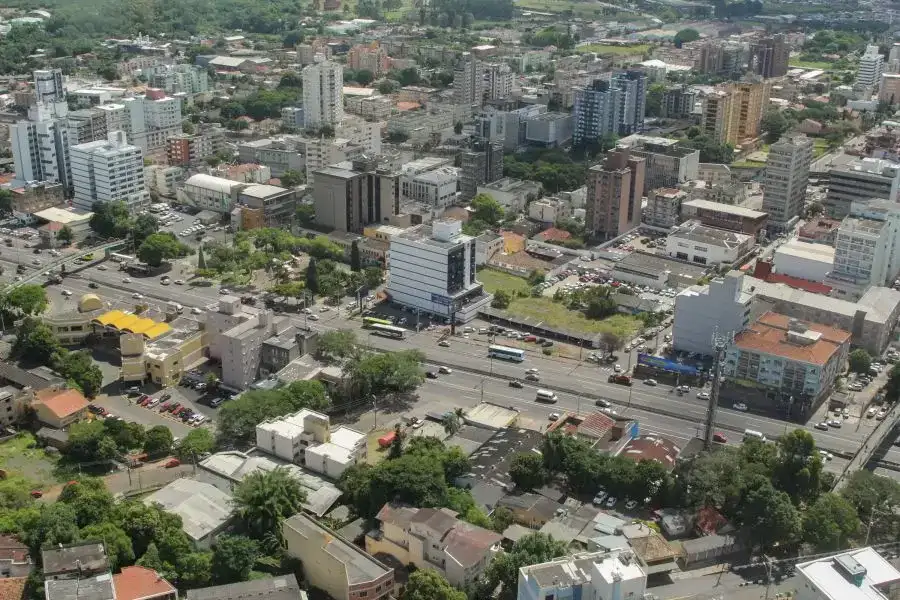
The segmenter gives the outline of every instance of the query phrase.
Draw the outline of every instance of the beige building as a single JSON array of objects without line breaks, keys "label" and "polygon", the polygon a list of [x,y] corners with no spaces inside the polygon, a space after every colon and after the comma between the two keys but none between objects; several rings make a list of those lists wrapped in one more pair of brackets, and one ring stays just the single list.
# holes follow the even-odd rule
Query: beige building
[{"label": "beige building", "polygon": [[728,143],[736,146],[744,140],[756,138],[760,132],[760,124],[771,94],[771,84],[767,82],[740,82],[718,89],[707,97],[701,121],[702,132],[720,143]]},{"label": "beige building", "polygon": [[900,74],[896,73],[883,73],[879,93],[879,101],[894,105],[900,103]]},{"label": "beige building", "polygon": [[282,533],[288,555],[301,561],[305,580],[311,585],[322,590],[335,600],[385,600],[394,595],[394,569],[383,564],[369,554],[342,538],[336,533],[303,514],[297,514],[283,521]]},{"label": "beige building", "polygon": [[590,168],[588,175],[586,209],[586,229],[590,235],[606,240],[614,238],[640,225],[642,193],[644,187],[645,167],[645,158],[633,157],[628,149],[620,148],[608,153],[604,163]]},{"label": "beige building", "polygon": [[82,393],[74,389],[65,389],[59,390],[52,388],[36,391],[32,407],[39,422],[57,429],[62,429],[87,417],[88,403]]}]

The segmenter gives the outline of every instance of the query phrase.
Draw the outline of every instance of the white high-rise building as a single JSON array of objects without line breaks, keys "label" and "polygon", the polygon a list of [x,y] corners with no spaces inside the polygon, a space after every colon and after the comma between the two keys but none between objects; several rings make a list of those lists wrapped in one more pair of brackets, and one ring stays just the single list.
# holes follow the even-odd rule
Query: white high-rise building
[{"label": "white high-rise building", "polygon": [[147,207],[150,200],[144,177],[143,153],[140,147],[127,143],[124,132],[116,131],[109,134],[109,139],[72,146],[70,150],[72,177],[74,192],[73,206],[90,211],[95,202],[102,203],[120,201],[124,202],[133,214]]},{"label": "white high-rise building", "polygon": [[48,70],[39,70],[33,71],[36,101],[37,104],[49,104],[66,101],[66,93],[63,81],[62,71],[59,69],[52,69]]},{"label": "white high-rise building", "polygon": [[25,181],[48,182],[62,184],[68,189],[71,185],[71,172],[69,160],[69,135],[65,120],[53,118],[50,114],[42,112],[41,108],[48,105],[37,105],[38,110],[31,115],[38,118],[10,125],[10,141],[17,180]]},{"label": "white high-rise building", "polygon": [[492,63],[485,65],[484,85],[486,94],[488,100],[494,100],[507,98],[512,94],[513,82],[513,74],[510,66],[505,64]]},{"label": "white high-rise building", "polygon": [[803,209],[809,175],[809,171],[813,156],[813,141],[803,135],[792,137],[786,137],[771,145],[767,160],[764,181],[763,210],[770,215],[768,223],[770,229],[779,232],[788,231],[796,224]]},{"label": "white high-rise building", "polygon": [[877,45],[869,45],[859,61],[856,83],[857,86],[873,89],[877,86],[881,79],[884,67],[884,57],[879,53],[879,49]]},{"label": "white high-rise building", "polygon": [[479,310],[491,302],[492,295],[485,292],[481,283],[476,280],[475,238],[461,233],[461,222],[453,220],[434,222],[430,225],[420,225],[391,237],[389,255],[389,281],[388,292],[392,301],[423,313],[435,315],[459,323],[465,323],[476,317]]},{"label": "white high-rise building", "polygon": [[712,356],[714,352],[713,338],[716,333],[725,336],[743,331],[749,323],[752,294],[746,292],[742,289],[743,275],[740,271],[732,271],[704,286],[693,286],[682,291],[676,296],[672,346],[675,350]]},{"label": "white high-rise building", "polygon": [[328,61],[323,61],[305,67],[302,72],[303,90],[304,126],[316,128],[328,125],[335,126],[343,120],[343,70],[342,65]]},{"label": "white high-rise building", "polygon": [[160,88],[171,94],[183,93],[193,95],[209,91],[208,73],[206,69],[198,66],[185,64],[178,64],[174,65],[157,65],[148,70],[153,87]]},{"label": "white high-rise building", "polygon": [[123,128],[129,141],[142,149],[146,153],[152,153],[160,150],[164,150],[168,139],[182,132],[182,122],[181,103],[179,99],[172,97],[167,97],[158,90],[151,90],[147,95],[123,99],[122,103],[124,107]]}]

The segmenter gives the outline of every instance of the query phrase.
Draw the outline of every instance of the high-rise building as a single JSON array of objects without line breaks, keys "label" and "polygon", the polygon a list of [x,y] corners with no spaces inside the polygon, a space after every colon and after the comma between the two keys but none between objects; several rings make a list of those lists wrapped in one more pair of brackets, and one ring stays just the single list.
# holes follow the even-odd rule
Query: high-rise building
[{"label": "high-rise building", "polygon": [[143,153],[140,147],[127,143],[124,131],[110,132],[108,140],[97,141],[72,146],[70,150],[72,178],[74,194],[73,204],[78,208],[90,211],[95,202],[107,203],[117,201],[124,201],[132,215],[149,206],[149,193],[145,187]]},{"label": "high-rise building", "polygon": [[[29,182],[45,182],[62,184],[67,190],[71,185],[71,170],[69,148],[69,132],[64,120],[54,118],[49,114],[37,112],[38,120],[21,121],[9,126],[10,134],[10,141],[16,176],[18,180]],[[46,105],[35,105],[39,107]]]},{"label": "high-rise building", "polygon": [[152,87],[163,89],[170,94],[183,93],[193,95],[209,91],[208,73],[206,69],[195,65],[182,64],[174,65],[158,65],[150,69],[149,77]]},{"label": "high-rise building", "polygon": [[483,65],[475,56],[464,52],[455,69],[453,82],[454,96],[454,102],[457,104],[482,106],[483,101],[484,87]]},{"label": "high-rise building", "polygon": [[479,141],[469,150],[462,152],[461,157],[460,180],[460,199],[464,201],[471,200],[476,195],[478,186],[499,180],[503,174],[503,145],[483,141]]},{"label": "high-rise building", "polygon": [[431,225],[421,225],[404,231],[391,237],[389,253],[389,282],[387,292],[392,301],[420,312],[438,316],[459,323],[465,323],[476,317],[479,310],[490,303],[492,296],[484,291],[482,284],[476,280],[476,240],[472,237],[461,233],[461,222],[455,220],[436,221]]},{"label": "high-rise building", "polygon": [[509,65],[501,63],[491,63],[485,65],[484,86],[484,92],[487,100],[496,100],[508,98],[511,95],[513,86],[513,74]]},{"label": "high-rise building", "polygon": [[704,133],[718,142],[736,145],[743,140],[758,137],[763,113],[768,103],[771,92],[771,85],[764,81],[735,83],[716,90],[707,96],[701,124]]},{"label": "high-rise building", "polygon": [[764,182],[763,211],[769,213],[769,229],[779,233],[789,231],[796,223],[803,210],[810,167],[813,156],[813,140],[801,135],[783,138],[771,146],[767,159]]},{"label": "high-rise building", "polygon": [[367,158],[361,158],[352,161],[350,169],[334,165],[321,168],[315,172],[312,194],[314,199],[317,223],[330,227],[341,232],[362,233],[365,226],[372,224],[384,224],[392,217],[399,213],[399,173],[379,169],[375,161]]},{"label": "high-rise building", "polygon": [[95,108],[88,108],[69,112],[67,119],[67,124],[69,131],[69,138],[72,145],[107,139],[108,133],[108,121],[106,112]]},{"label": "high-rise building", "polygon": [[642,193],[646,194],[651,190],[662,188],[675,188],[680,184],[699,179],[699,150],[685,147],[680,145],[674,140],[651,138],[640,141],[631,147],[632,155],[646,159],[646,171],[644,185]]},{"label": "high-rise building", "polygon": [[130,143],[140,147],[146,155],[159,151],[163,154],[168,139],[182,132],[182,122],[181,101],[177,98],[166,96],[162,90],[152,89],[142,96],[123,99],[122,104],[124,108],[124,119],[123,128]]},{"label": "high-rise building", "polygon": [[884,67],[884,58],[879,52],[879,47],[876,45],[869,45],[859,60],[856,82],[857,86],[865,88],[872,89],[880,82]]},{"label": "high-rise building", "polygon": [[51,69],[49,70],[37,70],[33,72],[36,101],[37,104],[50,104],[66,101],[66,92],[63,81],[62,71],[59,69]]},{"label": "high-rise building", "polygon": [[724,47],[722,42],[714,40],[707,40],[700,45],[699,54],[694,65],[696,70],[705,74],[717,74],[722,70],[724,51]]},{"label": "high-rise building", "polygon": [[735,95],[730,91],[718,88],[706,96],[700,125],[703,134],[719,143],[733,143],[736,139],[736,132],[731,131],[734,123],[735,101]]},{"label": "high-rise building", "polygon": [[633,156],[628,148],[620,148],[608,153],[604,163],[590,168],[588,174],[586,204],[586,227],[590,235],[602,239],[611,239],[639,226],[641,217],[641,203],[643,194],[646,164],[646,160],[641,157]]},{"label": "high-rise building", "polygon": [[647,85],[647,77],[645,73],[639,70],[630,70],[613,74],[610,84],[622,92],[619,98],[620,104],[620,120],[618,124],[618,134],[623,136],[632,134],[643,130],[645,114]]},{"label": "high-rise building", "polygon": [[389,70],[390,66],[390,60],[385,50],[376,42],[370,45],[363,45],[361,44],[353,46],[348,53],[348,64],[349,68],[357,71],[362,70],[370,71],[373,75],[378,76]]},{"label": "high-rise building", "polygon": [[324,61],[306,66],[302,71],[303,87],[303,94],[304,122],[306,127],[317,128],[327,125],[334,126],[340,123],[343,118],[343,68],[340,64],[328,61]]},{"label": "high-rise building", "polygon": [[696,93],[690,86],[684,85],[680,85],[666,88],[661,105],[661,112],[660,117],[671,119],[686,119],[692,116],[697,97]]},{"label": "high-rise building", "polygon": [[573,111],[574,121],[573,144],[578,145],[598,142],[605,135],[618,133],[621,116],[623,91],[613,86],[607,81],[597,79],[590,86],[575,89],[574,107]]},{"label": "high-rise building", "polygon": [[763,38],[751,44],[750,49],[750,70],[764,78],[783,77],[787,72],[790,52],[790,48],[783,34],[777,34],[770,37]]},{"label": "high-rise building", "polygon": [[884,159],[864,158],[829,170],[828,192],[823,203],[828,216],[840,219],[850,214],[851,204],[855,202],[867,202],[872,199],[886,199],[892,202],[897,202],[900,185],[900,164]]}]

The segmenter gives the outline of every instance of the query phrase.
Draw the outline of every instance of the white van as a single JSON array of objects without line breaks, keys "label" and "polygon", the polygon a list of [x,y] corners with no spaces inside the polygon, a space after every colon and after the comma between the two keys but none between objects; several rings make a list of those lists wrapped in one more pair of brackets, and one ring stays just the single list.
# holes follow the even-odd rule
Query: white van
[{"label": "white van", "polygon": [[766,440],[765,436],[761,432],[753,430],[747,429],[744,432],[744,437],[745,439],[750,437],[758,439],[761,441],[765,442]]},{"label": "white van", "polygon": [[556,403],[558,399],[557,395],[551,391],[542,389],[538,389],[536,393],[536,401],[540,402],[549,403]]}]

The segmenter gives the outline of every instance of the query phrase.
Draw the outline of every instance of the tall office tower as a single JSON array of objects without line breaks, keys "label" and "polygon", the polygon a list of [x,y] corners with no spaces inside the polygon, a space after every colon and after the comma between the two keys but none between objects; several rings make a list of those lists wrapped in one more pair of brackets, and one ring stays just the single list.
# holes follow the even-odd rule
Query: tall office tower
[{"label": "tall office tower", "polygon": [[476,194],[478,186],[493,182],[502,178],[503,170],[503,157],[504,153],[502,144],[483,141],[479,141],[474,144],[472,149],[462,152],[461,157],[460,180],[460,198],[464,201],[471,200]]},{"label": "tall office tower", "polygon": [[330,61],[324,61],[306,66],[302,71],[303,93],[304,123],[306,127],[318,128],[326,125],[335,126],[343,120],[343,69],[341,65]]},{"label": "tall office tower", "polygon": [[722,70],[724,53],[724,47],[722,43],[714,40],[709,40],[702,43],[698,57],[695,63],[695,68],[700,72],[706,74],[717,74]]},{"label": "tall office tower", "polygon": [[48,182],[62,184],[67,190],[71,185],[71,173],[69,149],[69,133],[64,120],[54,118],[46,105],[37,105],[38,110],[33,115],[37,120],[22,121],[9,126],[11,150],[13,156],[16,178],[23,181]]},{"label": "tall office tower", "polygon": [[618,134],[624,136],[630,135],[643,130],[646,105],[647,75],[639,70],[630,70],[613,74],[610,85],[617,88],[622,92],[620,96],[620,120],[618,126]]},{"label": "tall office tower", "polygon": [[327,166],[316,171],[312,190],[316,211],[317,221],[338,231],[361,233],[365,226],[372,224],[383,224],[399,212],[399,172],[379,168],[375,160],[368,158],[359,158],[352,161],[349,169],[339,165]]},{"label": "tall office tower", "polygon": [[732,131],[736,101],[735,95],[732,91],[724,89],[717,89],[710,93],[705,99],[703,113],[701,120],[701,129],[703,134],[719,143],[734,143],[737,133]]},{"label": "tall office tower", "polygon": [[763,211],[769,213],[768,228],[778,233],[790,231],[797,222],[803,210],[810,167],[813,156],[813,143],[811,139],[801,135],[783,138],[771,145],[767,160],[764,180]]},{"label": "tall office tower", "polygon": [[71,145],[106,139],[109,134],[107,112],[93,108],[71,111],[68,115],[67,124],[69,132],[69,137]]},{"label": "tall office tower", "polygon": [[597,79],[590,86],[575,89],[574,107],[573,109],[574,121],[573,144],[578,145],[588,143],[595,143],[606,134],[617,134],[621,120],[622,103],[621,98],[624,94],[620,89],[610,85],[607,81]]},{"label": "tall office tower", "polygon": [[746,63],[746,54],[744,45],[740,43],[726,43],[723,47],[723,53],[722,66],[719,74],[730,77],[739,76],[743,74]]},{"label": "tall office tower", "polygon": [[49,70],[37,70],[33,72],[36,100],[37,104],[48,104],[66,101],[66,92],[64,87],[62,71],[59,69],[51,69]]},{"label": "tall office tower", "polygon": [[773,36],[760,39],[750,45],[750,67],[753,72],[765,78],[782,77],[787,73],[790,52],[790,48],[783,34],[778,34]]},{"label": "tall office tower", "polygon": [[629,149],[620,148],[608,153],[604,163],[590,168],[588,174],[586,204],[586,228],[590,235],[604,240],[608,240],[639,226],[641,218],[641,205],[645,174],[645,159],[632,156]]},{"label": "tall office tower", "polygon": [[95,202],[107,203],[117,201],[123,201],[133,215],[149,206],[150,197],[146,188],[144,176],[143,153],[140,147],[127,143],[125,133],[120,131],[110,132],[108,140],[102,140],[72,146],[70,150],[74,195],[73,204],[78,208],[90,211]]},{"label": "tall office tower", "polygon": [[484,91],[487,100],[495,100],[507,98],[511,95],[513,86],[513,75],[512,70],[509,65],[497,63],[485,64]]},{"label": "tall office tower", "polygon": [[879,53],[879,49],[877,45],[868,45],[863,55],[860,57],[856,81],[857,86],[873,89],[880,82],[884,67],[883,63],[884,57]]},{"label": "tall office tower", "polygon": [[474,104],[480,106],[483,102],[484,88],[483,65],[475,56],[469,53],[464,53],[456,67],[454,73],[453,87],[454,91],[454,100],[455,104],[470,105]]},{"label": "tall office tower", "polygon": [[[145,154],[164,150],[168,139],[182,132],[182,124],[181,101],[177,98],[166,96],[162,90],[150,89],[145,95],[122,99],[123,115],[123,129],[130,143],[140,147]],[[108,112],[109,120],[118,119],[117,108]],[[116,130],[112,128],[107,129],[111,132]]]},{"label": "tall office tower", "polygon": [[760,126],[765,109],[768,105],[771,94],[771,83],[764,81],[740,82],[731,85],[736,97],[736,104],[733,116],[737,121],[733,128],[737,136],[735,144],[743,140],[757,138],[760,134]]}]

